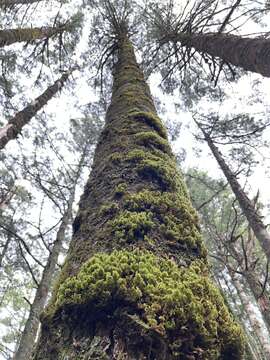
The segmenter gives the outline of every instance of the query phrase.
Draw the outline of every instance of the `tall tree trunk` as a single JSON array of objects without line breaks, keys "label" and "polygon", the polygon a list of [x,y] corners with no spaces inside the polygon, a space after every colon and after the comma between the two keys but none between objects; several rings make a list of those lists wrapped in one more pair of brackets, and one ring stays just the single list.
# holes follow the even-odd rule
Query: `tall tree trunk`
[{"label": "tall tree trunk", "polygon": [[224,160],[221,153],[213,142],[210,136],[199,126],[203,133],[206,141],[214,156],[225,176],[232,189],[233,192],[248,222],[250,227],[253,231],[261,246],[268,260],[270,261],[270,234],[267,232],[266,227],[263,222],[260,215],[257,212],[252,202],[245,193],[237,180],[237,179]]},{"label": "tall tree trunk", "polygon": [[40,39],[44,39],[49,38],[66,30],[66,26],[62,25],[57,27],[25,28],[10,29],[0,30],[0,47],[2,47],[16,43],[21,42],[29,42]]},{"label": "tall tree trunk", "polygon": [[[247,338],[246,345],[246,353],[245,355],[247,359],[258,360],[266,360],[262,356],[262,348],[261,344],[257,338],[253,336],[255,335],[250,331],[251,325],[250,321],[247,322],[245,318],[241,315],[244,309],[244,305],[241,298],[238,293],[238,289],[232,285],[233,282],[230,276],[230,283],[227,275],[228,274],[224,275],[223,271],[219,271],[215,276],[215,280],[219,285],[220,290],[225,293],[224,295],[229,303],[232,304],[231,311],[234,315],[239,321],[245,331],[245,334]],[[243,309],[239,315],[239,308]],[[226,287],[226,291],[224,291],[224,283]],[[236,289],[237,294],[234,293]],[[222,280],[223,284],[220,284]],[[212,268],[215,270],[215,267]]]},{"label": "tall tree trunk", "polygon": [[14,356],[14,360],[21,360],[30,359],[33,352],[40,322],[40,317],[48,298],[48,294],[51,287],[57,266],[57,261],[66,238],[66,232],[72,218],[72,207],[74,202],[76,189],[80,176],[86,155],[86,151],[90,147],[86,144],[81,155],[76,172],[75,172],[72,186],[67,203],[67,208],[62,218],[60,226],[57,232],[56,239],[52,248],[46,265],[43,272],[41,280],[37,289],[33,303],[32,303],[29,315],[20,339],[19,346]]},{"label": "tall tree trunk", "polygon": [[0,0],[0,7],[6,8],[13,7],[15,5],[28,5],[36,3],[42,0]]},{"label": "tall tree trunk", "polygon": [[[258,275],[255,270],[251,268],[252,269],[245,269],[241,270],[242,275],[248,284],[251,291],[255,299],[263,317],[265,322],[265,326],[270,330],[270,300],[268,295],[261,284],[259,280]],[[232,255],[237,261],[240,265],[242,263],[241,256],[233,244],[228,244],[228,248]]]},{"label": "tall tree trunk", "polygon": [[249,296],[248,296],[240,283],[239,279],[232,277],[232,278],[234,285],[238,291],[238,293],[241,299],[241,301],[244,306],[245,311],[247,314],[253,330],[256,334],[261,344],[265,360],[270,358],[270,348],[269,333],[263,328],[265,324],[263,324],[261,320],[258,316],[253,305]]},{"label": "tall tree trunk", "polygon": [[18,134],[20,134],[22,129],[37,113],[41,108],[45,106],[50,99],[59,91],[61,90],[69,76],[72,71],[68,71],[63,73],[61,77],[52,85],[49,87],[38,97],[31,103],[13,117],[8,122],[4,127],[0,128],[0,149],[3,149],[7,143],[11,140],[16,138]]},{"label": "tall tree trunk", "polygon": [[168,34],[161,39],[161,43],[172,42],[179,42],[183,46],[193,48],[199,52],[206,53],[214,57],[218,57],[224,61],[249,71],[259,73],[266,77],[270,77],[270,40],[262,38],[251,38],[228,34],[216,33],[201,33],[197,34],[185,33],[178,33],[176,34]]},{"label": "tall tree trunk", "polygon": [[45,267],[38,287],[36,292],[35,297],[30,309],[30,312],[20,339],[19,346],[14,356],[14,360],[23,360],[30,359],[35,345],[35,340],[37,336],[38,329],[40,322],[40,315],[43,310],[47,300],[49,291],[56,271],[58,258],[65,240],[65,234],[71,218],[72,216],[72,206],[74,201],[75,187],[74,187],[70,195],[67,209],[63,216],[60,226],[57,232],[57,236],[52,248]]},{"label": "tall tree trunk", "polygon": [[4,259],[7,252],[7,251],[12,239],[12,237],[10,233],[8,233],[7,236],[7,240],[6,240],[2,250],[0,254],[0,269],[2,266],[3,259]]},{"label": "tall tree trunk", "polygon": [[74,232],[66,262],[57,285],[50,305],[42,317],[42,331],[34,359],[38,360],[77,359],[167,359],[240,359],[242,351],[240,328],[233,322],[222,301],[222,297],[210,282],[207,272],[202,264],[206,262],[206,254],[198,229],[197,216],[190,203],[185,186],[177,170],[164,127],[158,117],[147,85],[136,61],[132,45],[125,34],[120,34],[118,42],[118,61],[114,70],[114,82],[111,103],[106,115],[106,124],[98,143],[91,174],[80,201],[79,211],[74,223]]}]

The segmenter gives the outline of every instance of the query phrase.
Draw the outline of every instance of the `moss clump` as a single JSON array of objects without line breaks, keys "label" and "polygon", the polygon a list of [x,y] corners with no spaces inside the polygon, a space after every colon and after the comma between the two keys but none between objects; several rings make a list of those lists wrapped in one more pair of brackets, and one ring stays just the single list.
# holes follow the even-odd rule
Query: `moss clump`
[{"label": "moss clump", "polygon": [[157,154],[158,150],[155,151],[155,153],[148,151],[144,151],[140,149],[134,149],[123,156],[123,160],[131,162],[138,163],[136,168],[140,176],[147,178],[155,182],[158,182],[161,187],[163,191],[179,191],[186,196],[188,195],[186,188],[181,178],[177,169],[175,161],[169,156],[163,153]]},{"label": "moss clump", "polygon": [[151,212],[132,212],[125,210],[119,213],[115,218],[108,223],[112,230],[112,234],[114,239],[125,242],[129,243],[130,242],[135,242],[139,240],[144,240],[144,237],[148,232],[154,225]]},{"label": "moss clump", "polygon": [[103,205],[102,207],[101,205],[100,212],[100,216],[104,216],[109,215],[113,216],[119,209],[119,207],[117,203],[113,202],[112,203]]},{"label": "moss clump", "polygon": [[135,194],[127,194],[124,199],[124,208],[130,212],[149,212],[154,223],[152,229],[162,235],[164,242],[170,242],[179,244],[184,249],[196,250],[202,257],[206,257],[206,250],[203,245],[198,226],[198,217],[188,198],[177,193],[144,190]]},{"label": "moss clump", "polygon": [[123,196],[127,189],[127,184],[125,183],[121,183],[117,185],[115,189],[114,196],[118,198],[122,196]]},{"label": "moss clump", "polygon": [[158,182],[161,186],[163,190],[170,190],[175,191],[180,190],[179,185],[182,189],[180,182],[182,182],[177,171],[175,162],[169,158],[167,159],[160,158],[151,154],[149,157],[147,153],[145,157],[140,163],[137,168],[138,172],[142,177],[149,178]]},{"label": "moss clump", "polygon": [[132,162],[138,162],[142,160],[146,157],[146,152],[143,150],[139,149],[135,149],[130,151],[124,156],[125,161],[126,160]]},{"label": "moss clump", "polygon": [[167,132],[161,121],[158,116],[153,113],[149,112],[137,111],[132,111],[128,113],[128,116],[135,119],[136,120],[143,121],[147,124],[152,128],[157,131],[160,136],[165,139],[167,139]]},{"label": "moss clump", "polygon": [[119,152],[115,152],[109,156],[109,161],[110,161],[114,164],[119,164],[121,161],[123,157],[123,155]]},{"label": "moss clump", "polygon": [[170,147],[168,141],[163,138],[160,136],[155,132],[151,131],[146,131],[148,132],[140,132],[135,135],[135,140],[137,144],[146,146],[146,147],[159,149],[160,150],[168,154],[172,154],[171,153]]},{"label": "moss clump", "polygon": [[185,359],[198,358],[206,360],[228,359],[241,359],[243,337],[239,326],[233,321],[224,304],[221,295],[211,283],[199,264],[194,264],[188,268],[179,268],[171,260],[159,258],[149,252],[136,250],[138,251],[115,251],[110,254],[97,254],[84,264],[77,276],[69,278],[60,286],[54,309],[62,308],[66,306],[76,306],[90,304],[89,308],[94,312],[101,310],[113,311],[117,310],[117,303],[121,304],[126,303],[130,310],[132,315],[142,327],[142,332],[148,329],[154,331],[162,337],[171,349],[172,359]]}]

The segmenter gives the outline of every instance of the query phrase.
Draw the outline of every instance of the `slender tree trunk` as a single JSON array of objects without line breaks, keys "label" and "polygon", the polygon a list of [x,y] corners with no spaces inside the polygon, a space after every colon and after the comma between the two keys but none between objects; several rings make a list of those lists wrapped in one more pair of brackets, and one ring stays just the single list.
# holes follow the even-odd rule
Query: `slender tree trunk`
[{"label": "slender tree trunk", "polygon": [[7,143],[11,140],[16,138],[21,132],[23,128],[37,113],[40,109],[44,107],[47,103],[55,94],[61,90],[69,76],[72,71],[68,71],[63,73],[63,74],[54,84],[49,87],[38,97],[31,103],[22,110],[16,114],[13,118],[11,118],[5,126],[0,129],[0,149],[3,149]]},{"label": "slender tree trunk", "polygon": [[14,356],[14,360],[23,360],[30,359],[35,345],[35,340],[37,336],[38,329],[40,322],[39,318],[48,298],[48,294],[54,277],[57,266],[57,261],[63,245],[65,238],[66,231],[72,217],[72,206],[74,201],[75,189],[75,183],[68,201],[68,206],[66,211],[63,216],[59,229],[58,228],[56,239],[51,250],[48,260],[45,267],[38,287],[36,292],[35,297],[30,309],[30,312],[20,339],[19,346]]},{"label": "slender tree trunk", "polygon": [[[260,310],[265,322],[265,326],[266,326],[269,332],[270,329],[270,300],[268,295],[265,290],[263,293],[263,288],[258,278],[258,276],[256,272],[252,269],[244,269],[241,271],[243,277],[246,281],[247,282]],[[241,263],[241,256],[234,246],[232,245],[234,244],[229,244],[229,249],[232,255],[237,261],[240,265]]]},{"label": "slender tree trunk", "polygon": [[30,313],[21,336],[19,346],[14,356],[14,360],[21,360],[30,359],[33,352],[40,322],[40,316],[47,301],[50,288],[51,288],[57,265],[57,261],[62,249],[66,236],[66,232],[72,218],[72,207],[74,202],[76,189],[83,165],[85,159],[87,150],[90,147],[86,144],[81,155],[76,172],[75,172],[72,186],[67,203],[67,208],[64,214],[59,228],[57,232],[57,236],[51,251],[46,265],[43,272],[42,277],[35,295],[34,301],[31,306]]},{"label": "slender tree trunk", "polygon": [[11,235],[8,233],[7,235],[7,239],[0,254],[0,268],[2,267],[2,263],[8,249],[10,243],[12,239]]},{"label": "slender tree trunk", "polygon": [[0,0],[0,7],[6,8],[13,7],[15,5],[27,5],[39,2],[40,0]]},{"label": "slender tree trunk", "polygon": [[2,47],[16,43],[21,42],[29,42],[40,39],[44,39],[49,38],[55,35],[64,31],[65,30],[65,26],[59,26],[57,27],[46,27],[36,28],[38,27],[32,28],[24,28],[0,30],[0,47]]},{"label": "slender tree trunk", "polygon": [[[232,279],[229,283],[228,278],[224,275],[222,270],[215,275],[215,280],[219,285],[219,287],[223,293],[224,289],[221,283],[221,280],[225,285],[227,290],[224,295],[233,305],[231,308],[231,311],[239,321],[245,331],[245,335],[247,336],[246,355],[247,359],[258,360],[266,360],[262,356],[261,351],[262,353],[261,345],[256,336],[255,338],[253,333],[251,336],[250,330],[251,324],[248,318],[248,323],[243,316],[244,305],[241,298],[238,293],[238,289],[234,287]],[[234,290],[236,290],[237,294],[232,290],[232,286]],[[242,310],[239,315],[239,311],[240,307]],[[240,306],[238,305],[240,301]]]},{"label": "slender tree trunk", "polygon": [[253,204],[241,187],[236,178],[236,177],[230,169],[224,160],[220,152],[213,142],[210,136],[200,127],[204,134],[205,139],[214,156],[225,176],[230,185],[235,196],[248,222],[250,227],[253,231],[261,246],[268,260],[270,261],[270,234],[267,232],[266,227],[263,222],[260,215],[257,212]]},{"label": "slender tree trunk", "polygon": [[[42,331],[34,359],[38,360],[77,359],[157,359],[237,359],[241,359],[241,331],[233,322],[222,301],[221,296],[209,281],[207,273],[201,271],[197,261],[205,262],[206,255],[198,230],[196,213],[192,208],[182,179],[179,174],[167,140],[166,132],[156,113],[149,89],[137,64],[132,45],[125,34],[119,34],[118,46],[118,62],[115,67],[112,100],[106,116],[106,124],[97,146],[91,174],[81,199],[79,211],[74,223],[74,232],[66,262],[57,285],[50,305],[42,317]],[[194,313],[196,307],[199,313]]]},{"label": "slender tree trunk", "polygon": [[232,279],[235,287],[237,288],[239,296],[246,312],[248,316],[253,330],[256,334],[259,340],[262,347],[263,352],[265,359],[269,359],[270,357],[270,340],[269,333],[266,329],[262,328],[265,326],[260,319],[257,314],[249,296],[248,296],[240,283],[239,279],[236,279],[234,276]]},{"label": "slender tree trunk", "polygon": [[182,46],[191,47],[200,52],[209,54],[214,57],[218,57],[224,61],[244,69],[248,71],[260,73],[262,76],[270,77],[270,40],[262,38],[251,38],[228,34],[216,33],[205,33],[195,34],[179,33],[177,34],[167,34],[161,41],[161,43],[165,43],[169,41],[174,42],[180,42]]}]

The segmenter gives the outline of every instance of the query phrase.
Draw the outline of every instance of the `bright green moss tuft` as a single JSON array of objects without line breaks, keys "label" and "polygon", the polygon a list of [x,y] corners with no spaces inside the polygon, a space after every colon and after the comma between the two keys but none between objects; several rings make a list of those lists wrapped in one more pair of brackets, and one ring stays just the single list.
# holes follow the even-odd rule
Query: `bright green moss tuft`
[{"label": "bright green moss tuft", "polygon": [[143,145],[150,148],[152,147],[160,150],[168,154],[171,154],[171,152],[169,144],[167,140],[158,135],[158,133],[151,131],[147,131],[149,132],[140,132],[135,135],[135,140],[137,144],[142,145]]},{"label": "bright green moss tuft", "polygon": [[100,310],[113,311],[117,308],[117,303],[121,304],[126,303],[131,311],[132,316],[141,327],[143,331],[151,330],[161,336],[171,349],[173,359],[197,358],[200,352],[200,359],[209,360],[228,359],[241,359],[243,344],[243,337],[240,327],[233,321],[224,304],[221,295],[210,282],[200,263],[194,264],[188,268],[178,268],[173,261],[159,258],[149,252],[138,250],[134,251],[115,251],[110,254],[97,254],[84,264],[77,276],[69,278],[60,286],[54,309],[62,308],[67,305],[76,306],[89,304],[94,313]]},{"label": "bright green moss tuft", "polygon": [[206,251],[203,245],[201,235],[198,226],[198,217],[188,198],[177,193],[144,190],[134,194],[127,194],[124,198],[124,208],[130,212],[147,212],[151,213],[151,217],[154,224],[151,229],[159,232],[165,241],[177,243],[184,249],[197,250],[203,257],[206,256]]},{"label": "bright green moss tuft", "polygon": [[153,113],[149,112],[137,111],[130,111],[128,115],[136,120],[143,121],[159,133],[159,135],[165,139],[167,139],[167,132],[161,121],[158,116]]},{"label": "bright green moss tuft", "polygon": [[145,158],[141,161],[137,168],[139,174],[142,176],[159,182],[163,190],[173,190],[171,191],[179,190],[178,187],[180,179],[179,175],[176,168],[176,164],[172,160],[168,158],[167,160],[152,155],[147,157],[148,154],[146,154]]},{"label": "bright green moss tuft", "polygon": [[132,212],[125,210],[119,213],[115,218],[108,223],[109,226],[111,226],[113,237],[115,239],[129,243],[130,242],[135,242],[139,240],[144,240],[144,237],[149,230],[154,226],[154,222],[152,220],[152,214],[149,212]]}]

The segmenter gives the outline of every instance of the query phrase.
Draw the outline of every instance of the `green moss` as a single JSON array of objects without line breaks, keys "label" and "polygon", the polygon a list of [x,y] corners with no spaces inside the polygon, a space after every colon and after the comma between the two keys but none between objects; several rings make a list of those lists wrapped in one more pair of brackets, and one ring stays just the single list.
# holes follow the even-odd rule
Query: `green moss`
[{"label": "green moss", "polygon": [[135,119],[136,120],[143,121],[151,127],[158,132],[159,135],[165,139],[167,139],[167,132],[161,121],[158,116],[151,112],[136,111],[132,111],[128,113],[128,116]]},{"label": "green moss", "polygon": [[100,216],[110,215],[114,215],[119,209],[119,205],[117,203],[113,202],[112,203],[103,205],[102,207],[101,205],[100,212]]},{"label": "green moss", "polygon": [[243,346],[243,336],[239,326],[233,321],[224,304],[221,296],[214,286],[210,283],[207,276],[199,263],[187,268],[178,268],[173,261],[159,258],[149,252],[136,250],[137,251],[115,251],[110,254],[97,254],[84,264],[77,276],[67,279],[59,288],[55,309],[63,308],[65,306],[76,306],[88,304],[94,313],[102,309],[108,311],[117,308],[117,304],[128,303],[133,317],[140,324],[144,333],[148,329],[155,332],[164,339],[171,348],[172,358],[177,359],[199,358],[207,360],[228,359],[240,359]]},{"label": "green moss", "polygon": [[121,161],[123,157],[123,155],[119,152],[115,152],[111,154],[109,158],[109,162],[110,161],[114,164],[119,164]]},{"label": "green moss", "polygon": [[117,185],[115,189],[114,195],[119,198],[119,197],[123,196],[127,189],[127,184],[125,183],[121,183]]},{"label": "green moss", "polygon": [[124,209],[125,209],[131,212],[147,212],[151,213],[151,217],[154,224],[151,229],[162,234],[164,241],[178,243],[182,248],[196,250],[200,253],[202,257],[206,256],[206,250],[203,245],[201,235],[198,226],[198,217],[188,198],[177,193],[144,190],[135,194],[127,194],[124,199]]},{"label": "green moss", "polygon": [[143,240],[146,233],[154,226],[154,222],[152,220],[152,214],[149,212],[131,212],[127,210],[122,211],[111,221],[107,224],[112,228],[113,239],[126,242],[134,242],[139,240]]},{"label": "green moss", "polygon": [[132,162],[137,162],[143,160],[146,156],[146,152],[143,150],[139,149],[135,149],[130,151],[124,156],[125,161],[126,160]]},{"label": "green moss", "polygon": [[155,132],[151,131],[147,131],[149,132],[140,132],[135,135],[135,142],[140,145],[143,145],[147,147],[153,147],[158,149],[168,154],[172,154],[171,153],[170,147],[168,141],[164,139]]}]

